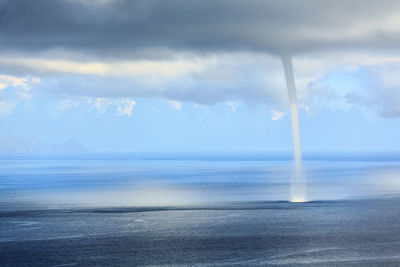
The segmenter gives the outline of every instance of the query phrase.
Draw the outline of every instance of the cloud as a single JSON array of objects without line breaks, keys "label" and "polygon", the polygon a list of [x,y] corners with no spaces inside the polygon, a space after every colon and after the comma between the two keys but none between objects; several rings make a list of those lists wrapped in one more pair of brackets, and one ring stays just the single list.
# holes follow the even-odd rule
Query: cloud
[{"label": "cloud", "polygon": [[217,55],[210,56],[202,60],[196,61],[199,66],[181,74],[176,77],[149,74],[143,75],[115,76],[61,74],[57,75],[42,75],[41,83],[34,87],[35,94],[39,96],[51,96],[59,98],[66,97],[113,98],[126,98],[149,97],[164,98],[168,100],[209,105],[219,102],[231,101],[238,98],[250,103],[264,103],[284,106],[287,100],[284,85],[283,74],[280,61],[273,56],[236,53],[235,54]]},{"label": "cloud", "polygon": [[100,114],[102,114],[106,111],[107,107],[113,104],[113,103],[110,99],[102,98],[98,97],[100,98],[96,98],[93,102],[90,98],[88,101],[90,103],[94,102],[93,103],[93,105],[97,110]]},{"label": "cloud", "polygon": [[346,94],[346,98],[350,104],[355,105],[366,111],[372,111],[384,118],[393,118],[400,117],[400,75],[400,64],[391,63],[393,64],[388,64],[368,67],[363,70],[368,76],[367,80],[368,84],[361,90],[351,90]]},{"label": "cloud", "polygon": [[19,77],[8,75],[1,75],[0,73],[0,90],[2,90],[8,87],[28,87],[29,84],[35,84],[40,83],[40,79],[36,77],[29,77],[27,76],[23,77]]},{"label": "cloud", "polygon": [[240,104],[233,101],[226,101],[225,103],[229,106],[230,106],[233,112],[235,112],[237,108],[239,105]]},{"label": "cloud", "polygon": [[137,103],[133,100],[120,100],[116,102],[117,108],[117,114],[121,116],[125,115],[130,116],[132,116],[131,115],[133,108],[136,104]]},{"label": "cloud", "polygon": [[118,116],[131,116],[134,107],[136,103],[133,99],[127,98],[100,98],[78,97],[72,98],[62,98],[54,105],[52,109],[53,115],[58,115],[62,112],[68,111],[72,109],[77,109],[89,111],[94,109],[99,115],[104,114],[110,107]]},{"label": "cloud", "polygon": [[[385,64],[398,64],[400,57],[397,52],[400,45],[400,2],[395,0],[374,1],[370,0],[327,1],[311,0],[257,0],[253,1],[233,0],[212,1],[148,0],[82,0],[46,1],[0,0],[0,74],[0,91],[14,85],[21,99],[34,95],[59,98],[93,99],[94,108],[101,113],[120,99],[131,99],[139,97],[156,97],[174,101],[210,105],[220,102],[242,101],[248,105],[267,104],[271,109],[284,110],[287,106],[287,98],[281,62],[278,56],[284,52],[292,53],[300,105],[306,103],[311,110],[313,105],[328,105],[347,98],[347,104],[376,109],[384,117],[400,116],[390,98],[397,99],[396,85],[386,85],[384,78],[378,81],[366,92],[342,92],[333,86],[327,86],[323,81],[329,72],[339,69],[349,72],[362,66],[375,66]],[[120,105],[116,112],[121,115],[130,115],[135,104],[128,102]],[[15,83],[27,83],[24,77],[40,76],[40,83],[24,85]]]},{"label": "cloud", "polygon": [[[40,97],[52,97],[66,100],[62,103],[69,103],[73,101],[91,101],[93,107],[100,113],[104,113],[109,106],[116,106],[117,99],[132,99],[140,97],[150,97],[163,98],[169,101],[188,102],[205,105],[210,105],[220,102],[227,103],[236,103],[240,101],[248,105],[264,104],[275,110],[286,110],[288,103],[282,67],[280,60],[273,56],[255,53],[229,53],[208,55],[205,59],[191,61],[200,65],[187,72],[183,71],[178,76],[156,75],[150,71],[146,74],[121,76],[113,75],[87,75],[72,73],[42,73],[40,80],[32,76],[20,76],[2,75],[1,77],[19,98],[28,98],[34,95]],[[380,88],[395,88],[398,83],[400,60],[396,53],[383,54],[355,53],[341,53],[335,52],[298,56],[294,57],[294,66],[300,106],[307,107],[307,113],[313,113],[321,107],[347,109],[352,105],[374,109],[381,115],[385,117],[399,116],[394,111],[397,105],[385,108],[391,102],[380,100],[379,109],[377,100],[361,103],[361,97],[365,94],[375,94],[375,98],[384,93],[388,95],[389,91]],[[349,88],[345,91],[337,85],[337,78],[334,83],[326,82],[327,76],[334,72],[352,75],[360,68],[370,69],[369,76],[377,78],[373,81],[373,86],[364,86],[350,97],[351,85],[347,84]],[[396,91],[392,91],[391,98],[395,96]],[[355,94],[359,94],[357,102]]]},{"label": "cloud", "polygon": [[28,76],[19,77],[15,76],[7,75],[0,75],[0,116],[5,116],[10,115],[17,105],[21,101],[30,99],[32,95],[31,91],[32,87],[40,83],[40,79],[36,77]]},{"label": "cloud", "polygon": [[271,120],[276,121],[282,118],[283,118],[284,114],[284,113],[279,111],[273,110],[271,110]]},{"label": "cloud", "polygon": [[0,69],[7,70],[10,72],[25,73],[34,73],[42,75],[61,74],[96,75],[101,76],[154,76],[169,77],[174,78],[191,72],[200,71],[206,62],[197,62],[192,59],[165,61],[151,61],[147,60],[125,61],[125,60],[109,62],[95,61],[87,61],[83,62],[76,60],[70,60],[41,58],[11,57],[4,56],[0,58]]},{"label": "cloud", "polygon": [[[318,56],[317,58],[302,56],[295,63],[295,69],[299,71],[300,76],[298,84],[300,98],[304,100],[300,103],[299,107],[305,110],[308,115],[314,116],[316,110],[323,108],[348,110],[352,107],[360,108],[366,116],[377,115],[384,118],[393,118],[400,117],[400,110],[397,103],[400,103],[400,62],[399,53],[395,51],[378,52],[341,53],[337,52],[327,56]],[[303,62],[305,60],[310,62],[309,66]],[[310,75],[306,73],[310,71]]]},{"label": "cloud", "polygon": [[182,106],[180,102],[174,100],[170,100],[169,103],[175,108],[173,109],[180,110],[181,110]]},{"label": "cloud", "polygon": [[86,99],[86,102],[90,104],[96,109],[99,114],[102,114],[106,112],[107,108],[111,106],[115,106],[116,108],[117,115],[122,116],[124,115],[131,116],[131,115],[133,108],[136,104],[135,100],[130,99],[126,99],[104,98],[94,98],[96,99],[88,98],[85,97],[81,99]]},{"label": "cloud", "polygon": [[[206,58],[192,61],[200,65],[187,72],[183,71],[178,76],[156,75],[150,71],[148,74],[120,76],[110,75],[88,75],[61,73],[43,73],[39,83],[28,82],[29,93],[41,97],[67,98],[87,100],[91,99],[94,108],[100,113],[104,113],[108,106],[115,105],[115,100],[123,98],[132,99],[140,97],[163,98],[169,101],[188,102],[204,105],[210,105],[220,102],[228,102],[235,103],[239,101],[252,106],[260,104],[264,104],[275,110],[286,110],[288,105],[285,84],[281,62],[278,58],[266,54],[250,53],[209,54]],[[332,73],[347,73],[351,75],[361,67],[371,69],[389,65],[400,66],[400,58],[394,54],[344,53],[321,53],[307,56],[303,55],[294,57],[294,66],[300,106],[307,106],[308,113],[313,113],[322,107],[347,109],[356,103],[347,100],[346,94],[350,92],[351,88],[345,91],[337,86],[337,78],[333,83],[325,80]],[[382,93],[381,86],[387,86],[388,74],[386,79],[376,79],[374,86],[377,94]],[[383,68],[379,73],[390,72],[387,68]],[[392,81],[397,76],[395,72],[391,76]],[[22,81],[26,84],[28,80],[22,76]],[[396,83],[395,79],[392,84]]]},{"label": "cloud", "polygon": [[250,50],[278,54],[283,50],[288,50],[294,53],[328,49],[391,48],[395,49],[399,46],[400,2],[393,0],[374,1],[370,0],[353,0],[340,2],[332,0],[321,1],[311,0],[291,1],[257,0],[253,1],[233,0],[214,1],[146,0],[93,1],[88,0],[72,1],[44,1],[2,0],[0,4],[1,46],[4,51],[24,51],[29,53],[63,47],[72,50],[84,51],[103,56],[121,57],[132,56],[138,50],[148,48],[167,48],[175,50],[187,50],[199,52],[245,50]]}]

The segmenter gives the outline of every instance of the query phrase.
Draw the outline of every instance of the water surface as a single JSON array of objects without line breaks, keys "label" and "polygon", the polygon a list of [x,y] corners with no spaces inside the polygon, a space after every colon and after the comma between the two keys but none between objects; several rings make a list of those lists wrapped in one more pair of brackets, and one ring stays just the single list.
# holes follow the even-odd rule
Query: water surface
[{"label": "water surface", "polygon": [[400,265],[400,228],[397,224],[400,220],[400,158],[393,155],[311,156],[305,157],[310,203],[288,203],[292,165],[290,157],[283,155],[181,155],[89,154],[88,155],[4,156],[0,158],[0,266],[131,266],[150,265],[214,266],[218,265],[239,266],[297,266],[301,265],[328,266],[396,266]]}]

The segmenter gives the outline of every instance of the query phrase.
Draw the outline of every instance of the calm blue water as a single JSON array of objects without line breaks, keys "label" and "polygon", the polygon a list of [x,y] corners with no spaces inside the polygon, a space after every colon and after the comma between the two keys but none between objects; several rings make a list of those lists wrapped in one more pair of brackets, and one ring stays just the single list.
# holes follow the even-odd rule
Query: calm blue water
[{"label": "calm blue water", "polygon": [[[287,155],[237,154],[157,154],[89,154],[83,155],[0,156],[0,199],[4,202],[54,207],[59,206],[125,206],[176,205],[239,201],[265,201],[288,200],[292,167],[291,157]],[[308,182],[308,200],[348,199],[365,198],[400,193],[400,155],[348,155],[344,156],[320,155],[305,156],[304,164]]]}]

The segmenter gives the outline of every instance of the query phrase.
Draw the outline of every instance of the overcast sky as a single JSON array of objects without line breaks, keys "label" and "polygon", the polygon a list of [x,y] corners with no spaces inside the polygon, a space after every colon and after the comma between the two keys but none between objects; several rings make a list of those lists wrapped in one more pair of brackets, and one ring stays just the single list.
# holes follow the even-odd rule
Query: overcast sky
[{"label": "overcast sky", "polygon": [[289,151],[291,147],[287,95],[280,56],[284,53],[292,55],[299,101],[303,147],[305,151],[398,151],[400,147],[398,136],[400,132],[400,1],[318,1],[294,0],[266,1],[187,1],[165,0],[161,1],[93,0],[0,0],[0,136],[35,136],[51,143],[58,143],[75,136],[92,151]]}]

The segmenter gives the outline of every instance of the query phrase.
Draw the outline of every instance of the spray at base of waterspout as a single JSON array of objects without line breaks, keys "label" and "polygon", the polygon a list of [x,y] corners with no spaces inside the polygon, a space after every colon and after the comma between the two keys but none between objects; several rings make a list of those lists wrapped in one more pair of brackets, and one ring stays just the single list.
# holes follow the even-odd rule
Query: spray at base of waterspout
[{"label": "spray at base of waterspout", "polygon": [[304,171],[301,167],[301,161],[299,164],[298,161],[295,165],[295,169],[292,173],[291,179],[290,190],[290,201],[293,202],[304,202],[308,201],[307,194],[307,189],[306,176]]},{"label": "spray at base of waterspout", "polygon": [[309,202],[306,200],[308,199],[302,198],[294,198],[290,200],[290,202],[297,203]]}]

